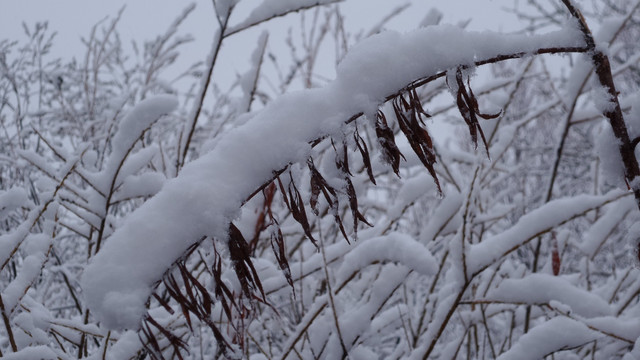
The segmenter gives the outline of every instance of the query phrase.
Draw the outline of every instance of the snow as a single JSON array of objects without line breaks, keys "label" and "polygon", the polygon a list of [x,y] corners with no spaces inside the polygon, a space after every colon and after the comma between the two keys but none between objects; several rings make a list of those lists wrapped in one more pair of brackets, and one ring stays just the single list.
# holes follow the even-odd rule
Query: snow
[{"label": "snow", "polygon": [[4,219],[10,212],[21,207],[25,207],[29,203],[26,191],[20,188],[15,187],[9,189],[5,191],[0,191],[0,220]]},{"label": "snow", "polygon": [[624,166],[619,150],[620,141],[615,137],[610,124],[603,120],[598,130],[600,133],[595,136],[596,141],[595,145],[597,154],[599,158],[599,170],[600,174],[606,183],[622,188],[626,187],[624,176],[625,173]]},{"label": "snow", "polygon": [[[302,335],[306,330],[306,324],[311,323],[314,318],[325,308],[328,302],[328,295],[321,295],[316,297],[314,303],[308,308],[306,313],[301,320],[295,330],[290,333],[289,339],[282,347],[284,350],[282,354],[281,359],[286,359],[295,345]],[[312,342],[315,339],[311,339]]]},{"label": "snow", "polygon": [[152,161],[154,157],[159,156],[160,150],[158,146],[154,144],[143,148],[131,153],[127,156],[126,160],[122,165],[118,173],[118,177],[115,186],[117,187],[121,185],[123,179],[132,175],[136,173],[146,166]]},{"label": "snow", "polygon": [[626,216],[637,207],[637,206],[633,198],[627,198],[616,203],[615,206],[609,208],[606,213],[597,220],[585,234],[583,241],[578,245],[589,257],[593,258],[597,252],[607,239],[607,238]]},{"label": "snow", "polygon": [[349,358],[355,360],[364,360],[373,359],[378,357],[376,353],[374,351],[363,345],[360,345],[350,350],[349,357]]},{"label": "snow", "polygon": [[246,18],[235,25],[230,27],[228,33],[234,33],[246,28],[250,27],[268,20],[272,18],[279,17],[289,13],[312,7],[316,5],[324,5],[334,3],[341,0],[263,0],[259,5],[254,8]]},{"label": "snow", "polygon": [[628,128],[630,138],[633,139],[640,136],[640,92],[638,92],[630,96],[631,100],[631,110],[628,115],[625,116],[625,120]]},{"label": "snow", "polygon": [[2,358],[6,360],[31,360],[35,359],[44,360],[55,360],[60,359],[62,354],[57,354],[50,346],[40,345],[36,346],[29,347],[22,349],[17,352],[4,354]]},{"label": "snow", "polygon": [[506,279],[495,289],[490,290],[484,300],[529,304],[533,305],[538,304],[547,304],[552,301],[556,301],[569,307],[574,312],[579,315],[586,317],[594,317],[598,316],[611,315],[612,310],[607,301],[594,294],[577,287],[564,278],[547,274],[535,273],[527,276],[521,279]]},{"label": "snow", "polygon": [[[22,243],[29,235],[29,233],[39,219],[46,219],[48,215],[55,213],[57,206],[53,202],[56,194],[52,192],[42,195],[40,199],[41,204],[30,210],[24,221],[16,228],[14,232],[0,235],[0,269],[8,263],[12,256],[18,249]],[[63,165],[62,170],[69,171],[74,167],[70,164],[75,164],[78,159],[72,159]]]},{"label": "snow", "polygon": [[215,5],[216,12],[220,17],[225,18],[229,16],[230,10],[240,1],[238,0],[219,0],[214,2],[214,7]]},{"label": "snow", "polygon": [[52,165],[48,160],[36,153],[31,151],[23,150],[18,150],[18,155],[22,158],[26,160],[41,171],[48,175],[52,177],[56,174],[56,171]]},{"label": "snow", "polygon": [[623,360],[636,360],[640,359],[640,339],[639,339],[635,341],[633,348],[630,352],[624,355]]},{"label": "snow", "polygon": [[557,317],[535,327],[521,337],[519,341],[506,352],[499,356],[497,360],[528,360],[526,359],[536,360],[544,358],[548,354],[564,349],[570,349],[584,344],[594,340],[601,336],[597,333],[591,330],[585,325],[581,323],[567,318]]},{"label": "snow", "polygon": [[17,305],[20,299],[26,292],[29,287],[38,277],[46,259],[44,253],[27,256],[24,260],[18,276],[10,282],[2,292],[2,297],[6,309],[10,314]]},{"label": "snow", "polygon": [[420,23],[419,25],[420,27],[424,27],[433,26],[439,24],[443,17],[443,13],[437,9],[432,7]]},{"label": "snow", "polygon": [[448,187],[446,193],[446,195],[430,219],[426,226],[421,229],[420,240],[425,243],[433,240],[437,234],[445,230],[447,224],[455,223],[460,221],[459,217],[452,221],[454,217],[459,211],[464,199],[460,193],[456,191],[453,187]]},{"label": "snow", "polygon": [[164,174],[150,172],[137,175],[131,175],[126,178],[116,194],[112,197],[112,202],[139,197],[145,197],[154,195],[160,191],[165,180]]},{"label": "snow", "polygon": [[438,293],[438,305],[434,312],[430,325],[425,333],[422,337],[425,340],[423,345],[415,349],[414,350],[409,358],[413,360],[421,359],[425,357],[424,355],[427,349],[428,344],[433,341],[438,337],[438,332],[440,325],[445,323],[447,320],[447,313],[452,307],[456,300],[456,292],[461,290],[460,284],[452,282],[444,286]]},{"label": "snow", "polygon": [[[416,79],[437,74],[462,64],[468,64],[504,53],[531,52],[540,47],[582,46],[581,36],[571,29],[538,36],[506,35],[490,32],[467,32],[455,26],[431,26],[405,34],[387,32],[372,36],[353,48],[338,67],[336,79],[325,87],[286,94],[270,104],[243,125],[229,131],[209,152],[185,166],[178,177],[167,181],[161,191],[129,216],[85,269],[81,282],[86,301],[93,314],[109,328],[137,328],[145,311],[145,303],[151,292],[151,288],[183,253],[186,249],[204,236],[226,239],[228,224],[239,215],[239,209],[249,194],[273,176],[273,172],[290,164],[306,160],[312,151],[309,142],[320,137],[340,133],[345,120],[358,113],[374,113],[383,100]],[[107,168],[113,169],[135,142],[143,130],[159,117],[175,108],[177,102],[172,97],[164,96],[147,100],[136,107],[119,130],[113,143],[114,149]],[[280,3],[268,1],[264,4]]]},{"label": "snow", "polygon": [[591,97],[593,102],[600,113],[604,114],[609,113],[615,110],[616,104],[613,97],[610,93],[609,89],[604,87],[594,78],[593,80],[592,78]]},{"label": "snow", "polygon": [[564,94],[560,99],[564,101],[565,108],[569,108],[572,106],[572,102],[581,94],[590,83],[586,81],[591,75],[593,69],[592,65],[587,56],[583,55],[579,55],[574,66],[572,68],[568,78],[567,84],[565,85]]},{"label": "snow", "polygon": [[[400,286],[409,274],[410,271],[405,267],[392,264],[387,264],[381,268],[375,280],[367,289],[367,296],[363,297],[360,302],[352,308],[346,309],[342,309],[340,305],[340,299],[336,296],[334,296],[337,309],[335,309],[339,314],[339,321],[341,329],[342,339],[346,345],[348,350],[357,339],[365,336],[370,331],[376,331],[376,326],[381,326],[372,321],[393,292]],[[320,333],[315,331],[314,342],[322,346],[329,336],[336,335],[328,331],[334,326],[331,310],[327,310],[320,316],[324,316],[326,323],[331,325],[326,326]],[[326,298],[324,296],[321,302],[314,304],[314,310],[317,305],[327,306]],[[399,309],[393,308],[392,314],[396,320]],[[338,358],[341,351],[340,345],[336,349],[338,352]],[[329,355],[328,358],[336,358]],[[314,323],[318,323],[317,319]]]},{"label": "snow", "polygon": [[[316,252],[305,261],[301,262],[290,263],[290,266],[293,282],[303,278],[312,273],[322,269],[323,263],[322,255]],[[281,271],[277,271],[277,277],[266,278],[262,279],[263,286],[265,293],[269,294],[288,287],[286,280]],[[325,247],[325,252],[327,263],[331,263],[337,259],[341,258],[344,254],[350,250],[349,245],[345,242],[339,242]],[[261,270],[260,277],[264,274]]]},{"label": "snow", "polygon": [[109,359],[115,360],[120,359],[127,359],[134,358],[140,349],[142,345],[139,335],[134,331],[125,331],[120,337],[116,343],[111,347],[107,353]]},{"label": "snow", "polygon": [[408,206],[426,194],[436,194],[436,187],[429,174],[425,172],[421,172],[415,176],[407,179],[404,181],[394,200],[393,205],[390,206],[388,213],[391,218],[399,218],[404,210]]},{"label": "snow", "polygon": [[431,253],[421,244],[405,234],[394,233],[385,236],[358,241],[355,248],[344,256],[344,261],[338,272],[339,276],[338,281],[341,282],[354,273],[367,266],[373,263],[391,261],[397,262],[408,267],[412,270],[424,275],[432,275],[438,270],[437,262]]},{"label": "snow", "polygon": [[392,31],[384,32],[366,39],[352,49],[338,67],[336,81],[349,92],[360,95],[355,101],[368,101],[379,104],[390,94],[406,86],[410,81],[452,68],[458,65],[470,65],[476,60],[492,58],[497,55],[520,52],[527,53],[543,47],[562,46],[583,46],[580,34],[571,29],[555,32],[533,37],[524,37],[520,35],[501,35],[490,32],[468,32],[454,25],[440,25],[425,28],[404,34]]},{"label": "snow", "polygon": [[170,113],[178,107],[178,101],[174,96],[168,95],[158,95],[144,100],[137,104],[120,123],[118,129],[111,142],[113,149],[106,163],[104,170],[95,176],[93,183],[96,184],[103,193],[109,193],[110,182],[119,171],[121,165],[135,144],[143,133],[162,116]]},{"label": "snow", "polygon": [[634,340],[640,337],[640,325],[636,319],[632,318],[617,318],[610,316],[600,317],[584,320],[585,324],[589,326],[610,334],[626,339]]},{"label": "snow", "polygon": [[563,198],[551,201],[521,217],[515,225],[505,231],[484,240],[480,243],[472,245],[467,256],[469,270],[471,274],[481,270],[501,257],[517,248],[538,235],[558,226],[575,217],[620,198],[630,194],[619,190],[613,190],[602,196],[580,195],[568,198]]}]

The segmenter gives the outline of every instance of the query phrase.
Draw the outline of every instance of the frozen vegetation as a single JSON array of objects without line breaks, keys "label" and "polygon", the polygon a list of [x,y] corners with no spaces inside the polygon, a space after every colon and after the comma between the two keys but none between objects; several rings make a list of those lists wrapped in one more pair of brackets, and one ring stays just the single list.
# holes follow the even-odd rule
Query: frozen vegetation
[{"label": "frozen vegetation", "polygon": [[[218,0],[210,17],[219,25],[208,58],[184,70],[176,81],[167,80],[182,47],[193,39],[179,29],[196,6],[188,6],[161,36],[138,47],[138,56],[129,59],[117,33],[119,16],[96,26],[85,40],[86,52],[71,62],[48,58],[54,40],[46,24],[26,25],[27,43],[0,40],[0,176],[0,356],[9,359],[207,359],[211,358],[284,359],[640,359],[640,281],[638,263],[640,204],[640,173],[635,153],[639,131],[640,1],[595,1],[590,5],[563,0],[524,2],[511,10],[523,20],[523,30],[513,34],[468,31],[464,24],[441,24],[442,13],[432,8],[412,32],[395,32],[392,25],[411,5],[397,7],[372,29],[351,29],[337,1]],[[228,90],[216,82],[218,60],[240,32],[253,39],[251,56],[232,70],[240,73]],[[316,66],[320,62],[335,62],[335,78],[327,79]],[[292,26],[285,40],[270,36],[273,24]]]}]

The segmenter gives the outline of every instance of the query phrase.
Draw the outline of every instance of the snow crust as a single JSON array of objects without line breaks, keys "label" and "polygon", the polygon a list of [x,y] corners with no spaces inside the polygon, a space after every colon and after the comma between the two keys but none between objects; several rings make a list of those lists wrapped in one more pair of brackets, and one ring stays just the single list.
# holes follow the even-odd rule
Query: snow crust
[{"label": "snow crust", "polygon": [[[572,29],[531,37],[523,35],[507,35],[490,32],[467,32],[455,26],[430,26],[405,34],[387,32],[372,36],[353,48],[337,69],[337,78],[325,87],[289,93],[274,101],[240,127],[231,130],[206,154],[185,166],[179,176],[166,182],[161,191],[129,216],[85,269],[81,283],[86,301],[93,314],[108,328],[137,328],[145,311],[145,303],[151,292],[151,288],[183,253],[186,249],[204,236],[226,239],[229,222],[238,216],[240,207],[249,194],[273,176],[273,172],[295,162],[304,161],[311,153],[309,142],[320,137],[339,133],[346,120],[358,113],[374,113],[385,97],[395,93],[414,80],[505,53],[532,52],[541,47],[583,46],[582,37]],[[175,100],[143,102],[133,111],[147,119],[166,112],[175,106]],[[131,124],[119,129],[123,136],[113,143],[125,151],[131,142],[126,133],[136,133],[141,129],[122,130],[139,124]],[[264,1],[275,6],[276,1]],[[281,4],[300,3],[288,1]]]}]

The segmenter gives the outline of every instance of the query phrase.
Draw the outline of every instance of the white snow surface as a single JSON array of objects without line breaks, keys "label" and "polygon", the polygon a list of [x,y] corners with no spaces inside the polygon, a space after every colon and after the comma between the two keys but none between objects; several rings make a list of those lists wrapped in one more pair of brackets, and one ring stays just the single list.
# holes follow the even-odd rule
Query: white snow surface
[{"label": "white snow surface", "polygon": [[337,281],[342,282],[359,270],[373,263],[380,262],[394,261],[406,266],[420,274],[429,275],[435,274],[438,268],[437,261],[429,251],[421,244],[406,234],[396,233],[391,233],[389,235],[358,241],[355,249],[344,256],[344,260],[338,272],[339,276]]},{"label": "white snow surface", "polygon": [[619,147],[620,141],[615,136],[610,124],[603,120],[600,126],[600,133],[596,135],[596,149],[600,162],[600,166],[599,170],[600,174],[606,183],[622,188],[626,187],[624,175],[625,174],[624,165],[620,154]]},{"label": "white snow surface", "polygon": [[546,232],[550,229],[558,226],[593,209],[617,200],[630,193],[616,189],[600,196],[586,195],[581,195],[553,200],[521,217],[515,225],[499,234],[489,237],[482,242],[471,246],[467,257],[469,272],[475,273],[494,263],[497,259],[510,252],[539,235]]},{"label": "white snow surface", "polygon": [[48,346],[44,345],[39,345],[25,348],[13,353],[5,354],[2,358],[6,360],[31,360],[35,359],[46,360],[55,360],[60,358],[60,355],[58,354]]},{"label": "white snow surface", "polygon": [[116,343],[111,347],[107,353],[107,359],[112,360],[125,359],[129,359],[134,358],[142,345],[139,338],[138,334],[134,331],[127,331],[122,334]]},{"label": "white snow surface", "polygon": [[512,359],[516,360],[538,360],[553,352],[564,349],[570,349],[584,344],[599,338],[601,335],[589,329],[586,325],[568,318],[560,317],[556,317],[532,329],[528,333],[523,335],[517,343],[510,349],[497,358],[499,360],[508,360]]},{"label": "white snow surface", "polygon": [[334,3],[341,0],[264,0],[259,5],[255,7],[245,19],[230,28],[228,32],[234,32],[254,25],[265,21],[269,19],[281,16],[285,14],[318,5],[324,5]]},{"label": "white snow surface", "polygon": [[26,206],[29,202],[27,194],[25,190],[17,187],[13,187],[5,191],[0,191],[0,219],[5,218],[10,212],[23,206]]},{"label": "white snow surface", "polygon": [[[270,104],[243,125],[228,132],[209,153],[186,165],[177,178],[167,181],[161,191],[129,216],[85,269],[81,283],[86,301],[93,314],[107,327],[117,329],[138,327],[153,285],[189,247],[204,236],[226,239],[229,222],[238,216],[243,201],[257,188],[273,176],[273,172],[295,162],[303,161],[311,154],[309,142],[320,137],[339,133],[346,120],[358,113],[374,113],[383,100],[416,79],[433,75],[457,66],[507,53],[520,52],[530,53],[541,47],[583,46],[581,35],[570,29],[532,37],[521,35],[507,35],[491,32],[468,32],[454,26],[431,26],[405,34],[387,32],[372,36],[353,48],[337,69],[337,79],[325,87],[286,94]],[[163,103],[155,102],[160,107],[144,106],[156,114],[168,111]]]},{"label": "white snow surface", "polygon": [[521,279],[505,279],[496,289],[492,289],[486,297],[491,301],[500,301],[531,304],[544,304],[553,301],[557,301],[569,307],[571,311],[585,317],[591,317],[611,315],[612,310],[607,301],[592,293],[579,288],[575,286],[567,280],[563,278],[546,274],[535,273]]},{"label": "white snow surface", "polygon": [[142,134],[162,116],[172,112],[178,105],[178,101],[174,96],[168,95],[159,95],[144,100],[137,104],[127,115],[119,125],[117,133],[113,137],[112,142],[113,150],[108,159],[104,170],[94,177],[94,183],[100,187],[103,193],[109,193],[110,182],[105,183],[106,180],[110,181],[116,174],[120,170],[120,166]]},{"label": "white snow surface", "polygon": [[583,236],[583,240],[577,245],[591,258],[593,258],[601,247],[606,241],[608,237],[612,234],[614,230],[627,215],[637,207],[634,199],[630,197],[618,202],[613,206],[607,210],[606,214],[600,217]]}]

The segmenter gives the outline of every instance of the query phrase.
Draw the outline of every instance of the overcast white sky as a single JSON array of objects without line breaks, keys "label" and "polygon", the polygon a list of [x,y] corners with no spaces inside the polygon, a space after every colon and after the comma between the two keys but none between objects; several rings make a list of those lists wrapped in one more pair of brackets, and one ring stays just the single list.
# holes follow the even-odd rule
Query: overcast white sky
[{"label": "overcast white sky", "polygon": [[[58,30],[61,38],[77,41],[79,35],[87,32],[93,24],[108,15],[114,15],[125,3],[127,8],[120,29],[123,35],[138,38],[144,38],[159,33],[190,1],[162,0],[137,0],[133,1],[117,0],[106,1],[98,0],[26,0],[22,1],[3,1],[0,13],[0,32],[3,38],[19,36],[21,32],[21,22],[31,24],[37,21],[48,20],[53,28]],[[502,6],[513,6],[514,0],[422,0],[415,3],[412,10],[403,15],[403,19],[420,18],[429,8],[438,7],[445,15],[445,22],[456,22],[461,19],[473,18],[470,28],[499,30],[507,22],[503,14],[498,15]],[[370,24],[375,22],[390,9],[405,2],[389,0],[347,0],[342,5],[348,16],[362,24]],[[212,13],[211,0],[194,0],[198,7],[197,13],[191,16],[192,29],[212,32],[213,24],[209,20]],[[258,0],[244,0],[246,4],[258,3]],[[414,25],[407,22],[407,29]],[[394,26],[400,26],[397,21]]]},{"label": "overcast white sky", "polygon": [[[151,39],[165,31],[167,27],[190,1],[162,0],[137,0],[133,1],[115,0],[108,1],[96,0],[35,0],[13,1],[4,0],[2,4],[0,14],[0,38],[23,39],[22,21],[32,26],[36,21],[48,21],[51,29],[56,30],[58,34],[53,51],[53,56],[68,57],[80,57],[84,52],[79,38],[88,34],[93,24],[108,16],[114,16],[122,6],[126,4],[126,8],[118,29],[121,36],[128,42],[132,39],[140,41]],[[517,22],[501,11],[501,7],[514,5],[514,0],[422,0],[416,2],[411,9],[389,24],[389,28],[400,30],[414,29],[430,8],[435,7],[441,10],[444,14],[443,22],[454,23],[466,19],[473,19],[468,28],[476,30],[488,29],[495,30],[511,30]],[[194,0],[197,5],[196,11],[192,13],[182,28],[183,33],[190,33],[195,36],[196,42],[183,49],[182,60],[189,64],[205,58],[209,50],[209,43],[215,30],[211,0]],[[346,22],[354,32],[359,27],[367,28],[376,23],[394,7],[404,3],[404,1],[382,0],[348,0],[341,5],[347,18]],[[241,38],[225,44],[226,61],[233,62],[237,65],[236,60],[241,58],[244,63],[255,45],[257,29]],[[240,4],[250,8],[259,2],[256,0],[245,0]],[[289,19],[278,20],[283,28],[287,28],[286,21],[293,21],[291,15]],[[243,14],[236,12],[232,22],[241,20]]]}]

